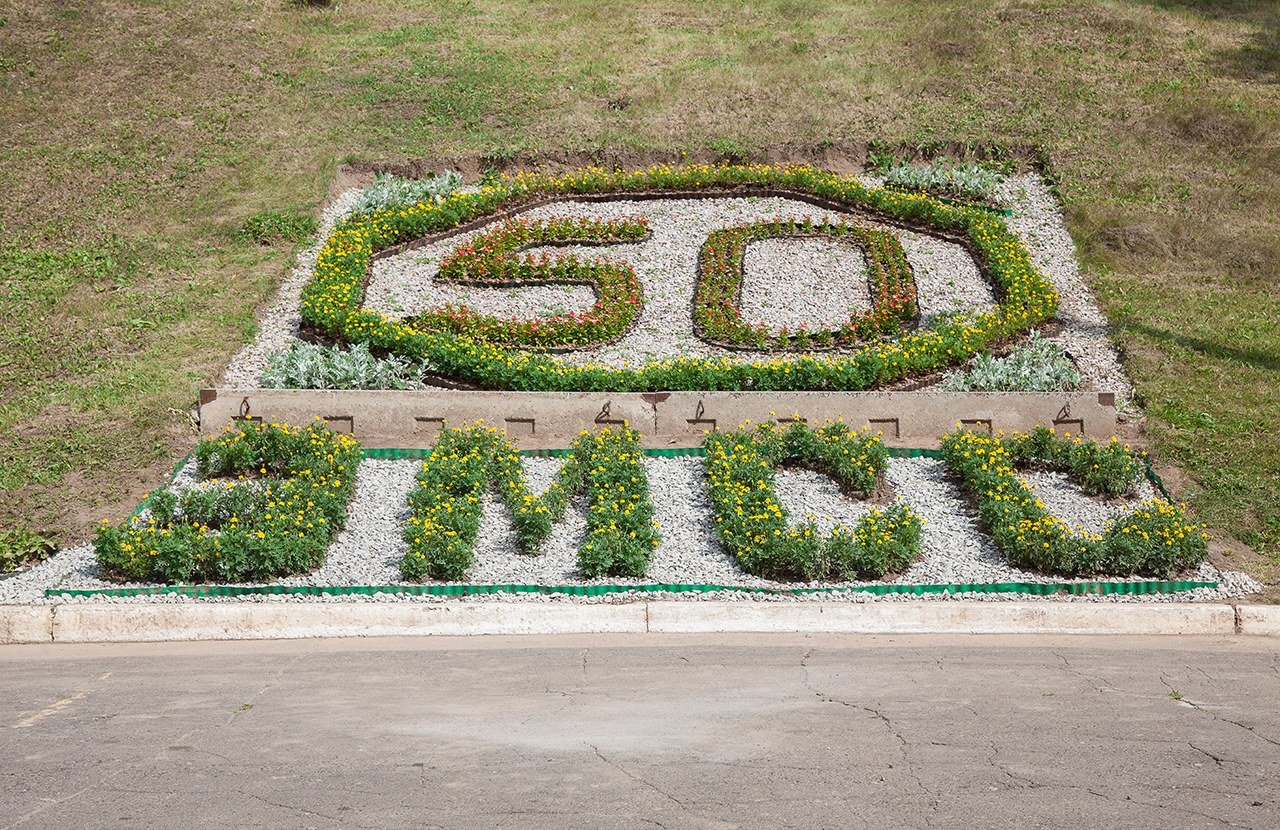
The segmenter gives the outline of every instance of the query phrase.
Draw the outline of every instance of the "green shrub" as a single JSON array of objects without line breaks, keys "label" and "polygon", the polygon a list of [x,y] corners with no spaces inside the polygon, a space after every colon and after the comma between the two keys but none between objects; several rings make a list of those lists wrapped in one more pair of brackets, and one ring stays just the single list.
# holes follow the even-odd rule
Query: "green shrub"
[{"label": "green shrub", "polygon": [[534,497],[526,487],[520,454],[502,434],[490,427],[445,428],[417,476],[417,484],[409,496],[410,515],[404,534],[408,547],[400,568],[407,579],[463,580],[473,561],[473,549],[479,526],[483,495],[493,486],[512,513],[517,537],[523,551],[534,555],[563,515],[573,494],[585,489],[588,498],[586,536],[578,552],[578,564],[585,577],[625,576],[640,577],[646,572],[649,556],[659,541],[637,433],[627,427],[606,427],[595,433],[584,432],[575,441],[564,464],[546,493]]},{"label": "green shrub", "polygon": [[306,241],[316,233],[318,226],[317,220],[312,216],[296,212],[280,210],[268,210],[249,217],[237,232],[237,239],[252,241],[262,245],[276,244],[281,242],[300,243]]},{"label": "green shrub", "polygon": [[295,341],[289,348],[272,354],[261,381],[264,388],[315,389],[420,389],[426,387],[425,376],[430,370],[427,364],[392,355],[381,357],[375,356],[366,344],[356,344],[346,348]]},{"label": "green shrub", "polygon": [[844,423],[827,424],[815,430],[797,422],[784,430],[767,423],[750,430],[709,433],[706,440],[708,490],[720,541],[746,572],[772,579],[833,580],[876,579],[891,571],[903,570],[919,553],[923,522],[905,504],[897,503],[884,510],[872,509],[852,530],[839,525],[825,538],[812,523],[792,527],[775,491],[774,469],[786,460],[828,474],[852,495],[865,497],[875,490],[887,470],[888,452],[879,437],[849,429]]},{"label": "green shrub", "polygon": [[164,490],[153,495],[147,512],[118,525],[104,524],[98,532],[93,545],[99,565],[109,577],[131,581],[185,582],[262,580],[310,571],[322,564],[330,542],[346,521],[346,505],[352,495],[363,451],[349,435],[336,434],[317,424],[304,428],[241,421],[220,437],[199,442],[194,453],[205,487],[179,493]]},{"label": "green shrub", "polygon": [[1119,575],[1144,574],[1165,577],[1205,560],[1208,545],[1203,531],[1188,521],[1181,507],[1159,499],[1142,502],[1134,511],[1109,523],[1101,534],[1073,532],[1064,521],[1050,514],[1018,474],[1015,465],[1032,465],[1067,471],[1087,492],[1119,495],[1131,489],[1141,472],[1141,461],[1116,439],[1101,446],[1089,441],[1060,439],[1042,427],[1030,434],[1008,440],[961,430],[942,437],[942,455],[947,467],[978,501],[978,517],[996,545],[1014,566],[1073,576],[1107,574]]},{"label": "green shrub", "polygon": [[50,541],[24,528],[14,528],[0,532],[0,573],[13,570],[46,558],[56,550],[56,546]]},{"label": "green shrub", "polygon": [[975,356],[967,368],[948,373],[938,388],[951,391],[981,391],[1000,392],[1023,391],[1052,392],[1073,390],[1081,384],[1082,376],[1061,344],[1041,337],[1034,329],[1027,341],[1014,347],[1006,357],[996,357],[989,351]]}]

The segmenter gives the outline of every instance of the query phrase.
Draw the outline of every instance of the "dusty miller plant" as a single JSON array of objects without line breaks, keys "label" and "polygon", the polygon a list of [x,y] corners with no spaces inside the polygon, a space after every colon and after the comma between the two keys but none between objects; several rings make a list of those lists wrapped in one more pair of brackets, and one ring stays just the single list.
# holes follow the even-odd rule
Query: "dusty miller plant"
[{"label": "dusty miller plant", "polygon": [[277,352],[272,356],[263,376],[262,385],[267,388],[324,389],[419,389],[425,387],[424,376],[427,366],[398,356],[379,357],[371,353],[367,346],[358,344],[348,349],[298,342],[288,349]]},{"label": "dusty miller plant", "polygon": [[1004,203],[997,193],[997,187],[1006,180],[1003,174],[979,164],[935,162],[927,165],[898,164],[887,169],[885,186],[909,190],[916,190],[959,199],[983,202],[1000,205]]},{"label": "dusty miller plant", "polygon": [[989,352],[978,354],[965,368],[948,373],[938,388],[950,391],[1038,391],[1042,392],[1069,391],[1076,388],[1083,379],[1062,345],[1044,338],[1034,329],[1028,340],[1017,346],[1005,357],[996,357]]},{"label": "dusty miller plant", "polygon": [[447,170],[423,179],[402,178],[391,174],[375,173],[375,182],[361,193],[352,210],[353,215],[371,214],[388,207],[415,204],[422,202],[442,200],[463,184],[463,177],[459,172]]}]

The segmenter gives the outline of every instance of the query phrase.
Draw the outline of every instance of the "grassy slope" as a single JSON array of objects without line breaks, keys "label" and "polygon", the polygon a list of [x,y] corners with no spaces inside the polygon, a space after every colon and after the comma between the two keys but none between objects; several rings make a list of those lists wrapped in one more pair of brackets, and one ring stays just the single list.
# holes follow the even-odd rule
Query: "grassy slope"
[{"label": "grassy slope", "polygon": [[314,209],[342,160],[430,156],[445,151],[618,147],[755,147],[795,140],[1040,143],[1052,151],[1088,272],[1120,333],[1160,451],[1187,472],[1184,489],[1205,519],[1273,556],[1280,556],[1280,381],[1280,233],[1280,147],[1280,13],[1273,2],[1086,2],[1080,0],[818,3],[797,1],[648,2],[343,0],[331,11],[306,10],[280,1],[24,4],[0,0],[0,313],[0,488],[0,517],[78,536],[92,519],[115,512],[191,443],[184,410],[252,330],[254,310],[286,268],[291,252],[234,241],[232,232],[249,214],[272,207]]}]

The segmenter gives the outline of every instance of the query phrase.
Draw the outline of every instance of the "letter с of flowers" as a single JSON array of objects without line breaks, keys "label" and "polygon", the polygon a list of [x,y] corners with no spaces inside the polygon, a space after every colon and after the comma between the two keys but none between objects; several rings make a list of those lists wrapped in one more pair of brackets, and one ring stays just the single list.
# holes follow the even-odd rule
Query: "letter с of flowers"
[{"label": "letter \u0441 of flowers", "polygon": [[903,503],[897,502],[882,510],[873,507],[853,529],[838,525],[825,537],[812,522],[793,526],[775,491],[774,468],[785,462],[793,462],[832,476],[848,493],[865,498],[883,482],[889,454],[879,436],[853,430],[838,421],[813,430],[800,422],[783,429],[767,422],[753,429],[709,433],[705,442],[708,489],[717,531],[723,545],[745,571],[766,578],[784,580],[834,580],[877,579],[892,571],[902,570],[919,555],[923,521]]}]

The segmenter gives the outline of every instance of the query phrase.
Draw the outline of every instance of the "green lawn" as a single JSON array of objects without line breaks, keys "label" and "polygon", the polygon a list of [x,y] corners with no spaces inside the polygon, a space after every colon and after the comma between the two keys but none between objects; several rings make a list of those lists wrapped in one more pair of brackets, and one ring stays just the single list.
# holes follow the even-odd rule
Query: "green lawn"
[{"label": "green lawn", "polygon": [[267,210],[314,212],[340,164],[480,152],[500,159],[524,151],[681,149],[749,153],[784,145],[879,143],[912,147],[945,142],[1046,148],[1091,280],[1119,331],[1158,452],[1182,469],[1181,488],[1205,520],[1280,562],[1280,313],[1280,6],[1273,2],[1085,2],[1078,0],[974,2],[655,2],[340,0],[329,11],[283,1],[25,4],[0,0],[0,359],[0,524],[22,525],[66,539],[82,537],[95,519],[117,514],[193,443],[186,410],[252,331],[254,312],[290,264],[294,244],[259,245],[236,234],[246,218]]}]

